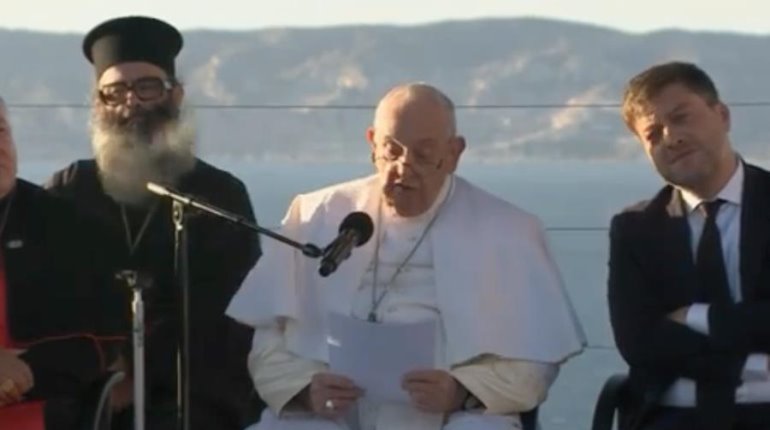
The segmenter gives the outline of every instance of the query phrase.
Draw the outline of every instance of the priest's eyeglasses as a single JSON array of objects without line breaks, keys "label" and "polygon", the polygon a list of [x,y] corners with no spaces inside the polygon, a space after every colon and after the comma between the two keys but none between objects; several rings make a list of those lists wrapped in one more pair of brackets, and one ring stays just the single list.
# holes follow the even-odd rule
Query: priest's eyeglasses
[{"label": "priest's eyeglasses", "polygon": [[158,100],[165,96],[169,90],[173,89],[175,82],[171,80],[154,77],[143,77],[130,82],[118,82],[102,86],[98,91],[99,98],[105,105],[114,106],[123,104],[127,101],[129,92],[133,92],[136,98],[144,102],[149,102]]}]

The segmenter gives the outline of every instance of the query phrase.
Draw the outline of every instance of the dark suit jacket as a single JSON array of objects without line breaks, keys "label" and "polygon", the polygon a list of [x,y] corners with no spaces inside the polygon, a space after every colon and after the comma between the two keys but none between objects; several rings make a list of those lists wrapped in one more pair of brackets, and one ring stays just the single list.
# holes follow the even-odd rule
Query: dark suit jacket
[{"label": "dark suit jacket", "polygon": [[744,164],[745,173],[742,203],[740,242],[740,265],[742,302],[728,305],[711,305],[709,313],[710,335],[703,335],[669,319],[667,315],[677,309],[694,303],[697,285],[690,242],[690,232],[680,193],[670,186],[664,187],[652,200],[641,203],[615,216],[611,225],[608,293],[611,321],[616,343],[621,354],[630,367],[631,387],[647,409],[656,402],[675,379],[682,377],[693,379],[699,384],[734,385],[748,354],[754,352],[770,352],[770,201],[770,173],[755,166]]},{"label": "dark suit jacket", "polygon": [[[129,310],[128,295],[113,282],[114,272],[102,241],[107,239],[104,230],[75,210],[74,205],[52,196],[39,187],[19,179],[13,194],[2,201],[2,206],[10,205],[10,212],[1,239],[5,267],[8,326],[13,341],[28,351],[20,356],[32,369],[36,384],[26,398],[46,400],[46,428],[68,428],[78,411],[76,398],[103,374],[109,363],[117,357],[118,347],[128,333],[125,316]],[[60,402],[67,402],[67,408],[59,407]]]}]

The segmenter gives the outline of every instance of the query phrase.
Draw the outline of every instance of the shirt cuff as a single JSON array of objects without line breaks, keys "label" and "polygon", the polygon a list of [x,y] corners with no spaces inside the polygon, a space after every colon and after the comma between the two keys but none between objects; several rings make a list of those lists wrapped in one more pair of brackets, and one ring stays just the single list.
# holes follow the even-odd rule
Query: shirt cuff
[{"label": "shirt cuff", "polygon": [[747,359],[742,374],[742,379],[745,381],[767,380],[770,376],[770,371],[768,367],[770,357],[768,354],[760,353],[751,353]]},{"label": "shirt cuff", "polygon": [[709,304],[693,304],[689,306],[686,315],[686,325],[693,330],[705,335],[709,335],[709,325],[708,318]]}]

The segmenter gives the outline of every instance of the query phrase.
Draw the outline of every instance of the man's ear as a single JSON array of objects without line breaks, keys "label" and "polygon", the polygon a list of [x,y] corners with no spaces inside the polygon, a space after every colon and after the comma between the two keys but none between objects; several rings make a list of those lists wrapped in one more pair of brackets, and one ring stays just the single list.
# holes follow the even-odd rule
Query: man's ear
[{"label": "man's ear", "polygon": [[171,90],[171,97],[173,102],[176,107],[180,107],[183,101],[184,97],[184,88],[179,84],[175,84],[173,88]]},{"label": "man's ear", "polygon": [[723,103],[720,102],[717,107],[719,113],[725,127],[725,131],[729,132],[731,127],[731,113],[729,107]]},{"label": "man's ear", "polygon": [[450,158],[447,160],[450,173],[451,172],[455,172],[458,166],[460,158],[466,147],[466,141],[464,136],[457,136],[453,137],[450,143],[451,146],[450,151]]},{"label": "man's ear", "polygon": [[456,158],[459,158],[460,156],[464,151],[466,147],[466,139],[462,136],[456,136],[455,141],[455,145],[454,143],[456,154]]},{"label": "man's ear", "polygon": [[374,161],[376,149],[376,145],[374,139],[375,135],[375,131],[374,127],[369,126],[371,127],[368,127],[365,133],[366,140],[369,145],[371,153],[371,159],[373,163]]}]

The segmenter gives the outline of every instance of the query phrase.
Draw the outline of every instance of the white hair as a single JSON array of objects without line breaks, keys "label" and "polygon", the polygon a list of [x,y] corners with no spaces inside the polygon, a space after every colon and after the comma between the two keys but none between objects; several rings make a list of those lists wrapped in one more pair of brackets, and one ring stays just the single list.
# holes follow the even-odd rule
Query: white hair
[{"label": "white hair", "polygon": [[154,133],[150,143],[140,134],[121,131],[100,122],[98,116],[92,119],[91,129],[92,137],[91,141],[94,154],[99,170],[101,182],[105,192],[117,202],[134,205],[142,205],[150,195],[146,187],[147,181],[169,186],[175,186],[180,178],[195,166],[194,146],[196,131],[190,115],[184,109],[180,114],[179,119],[170,121],[160,130]]}]

